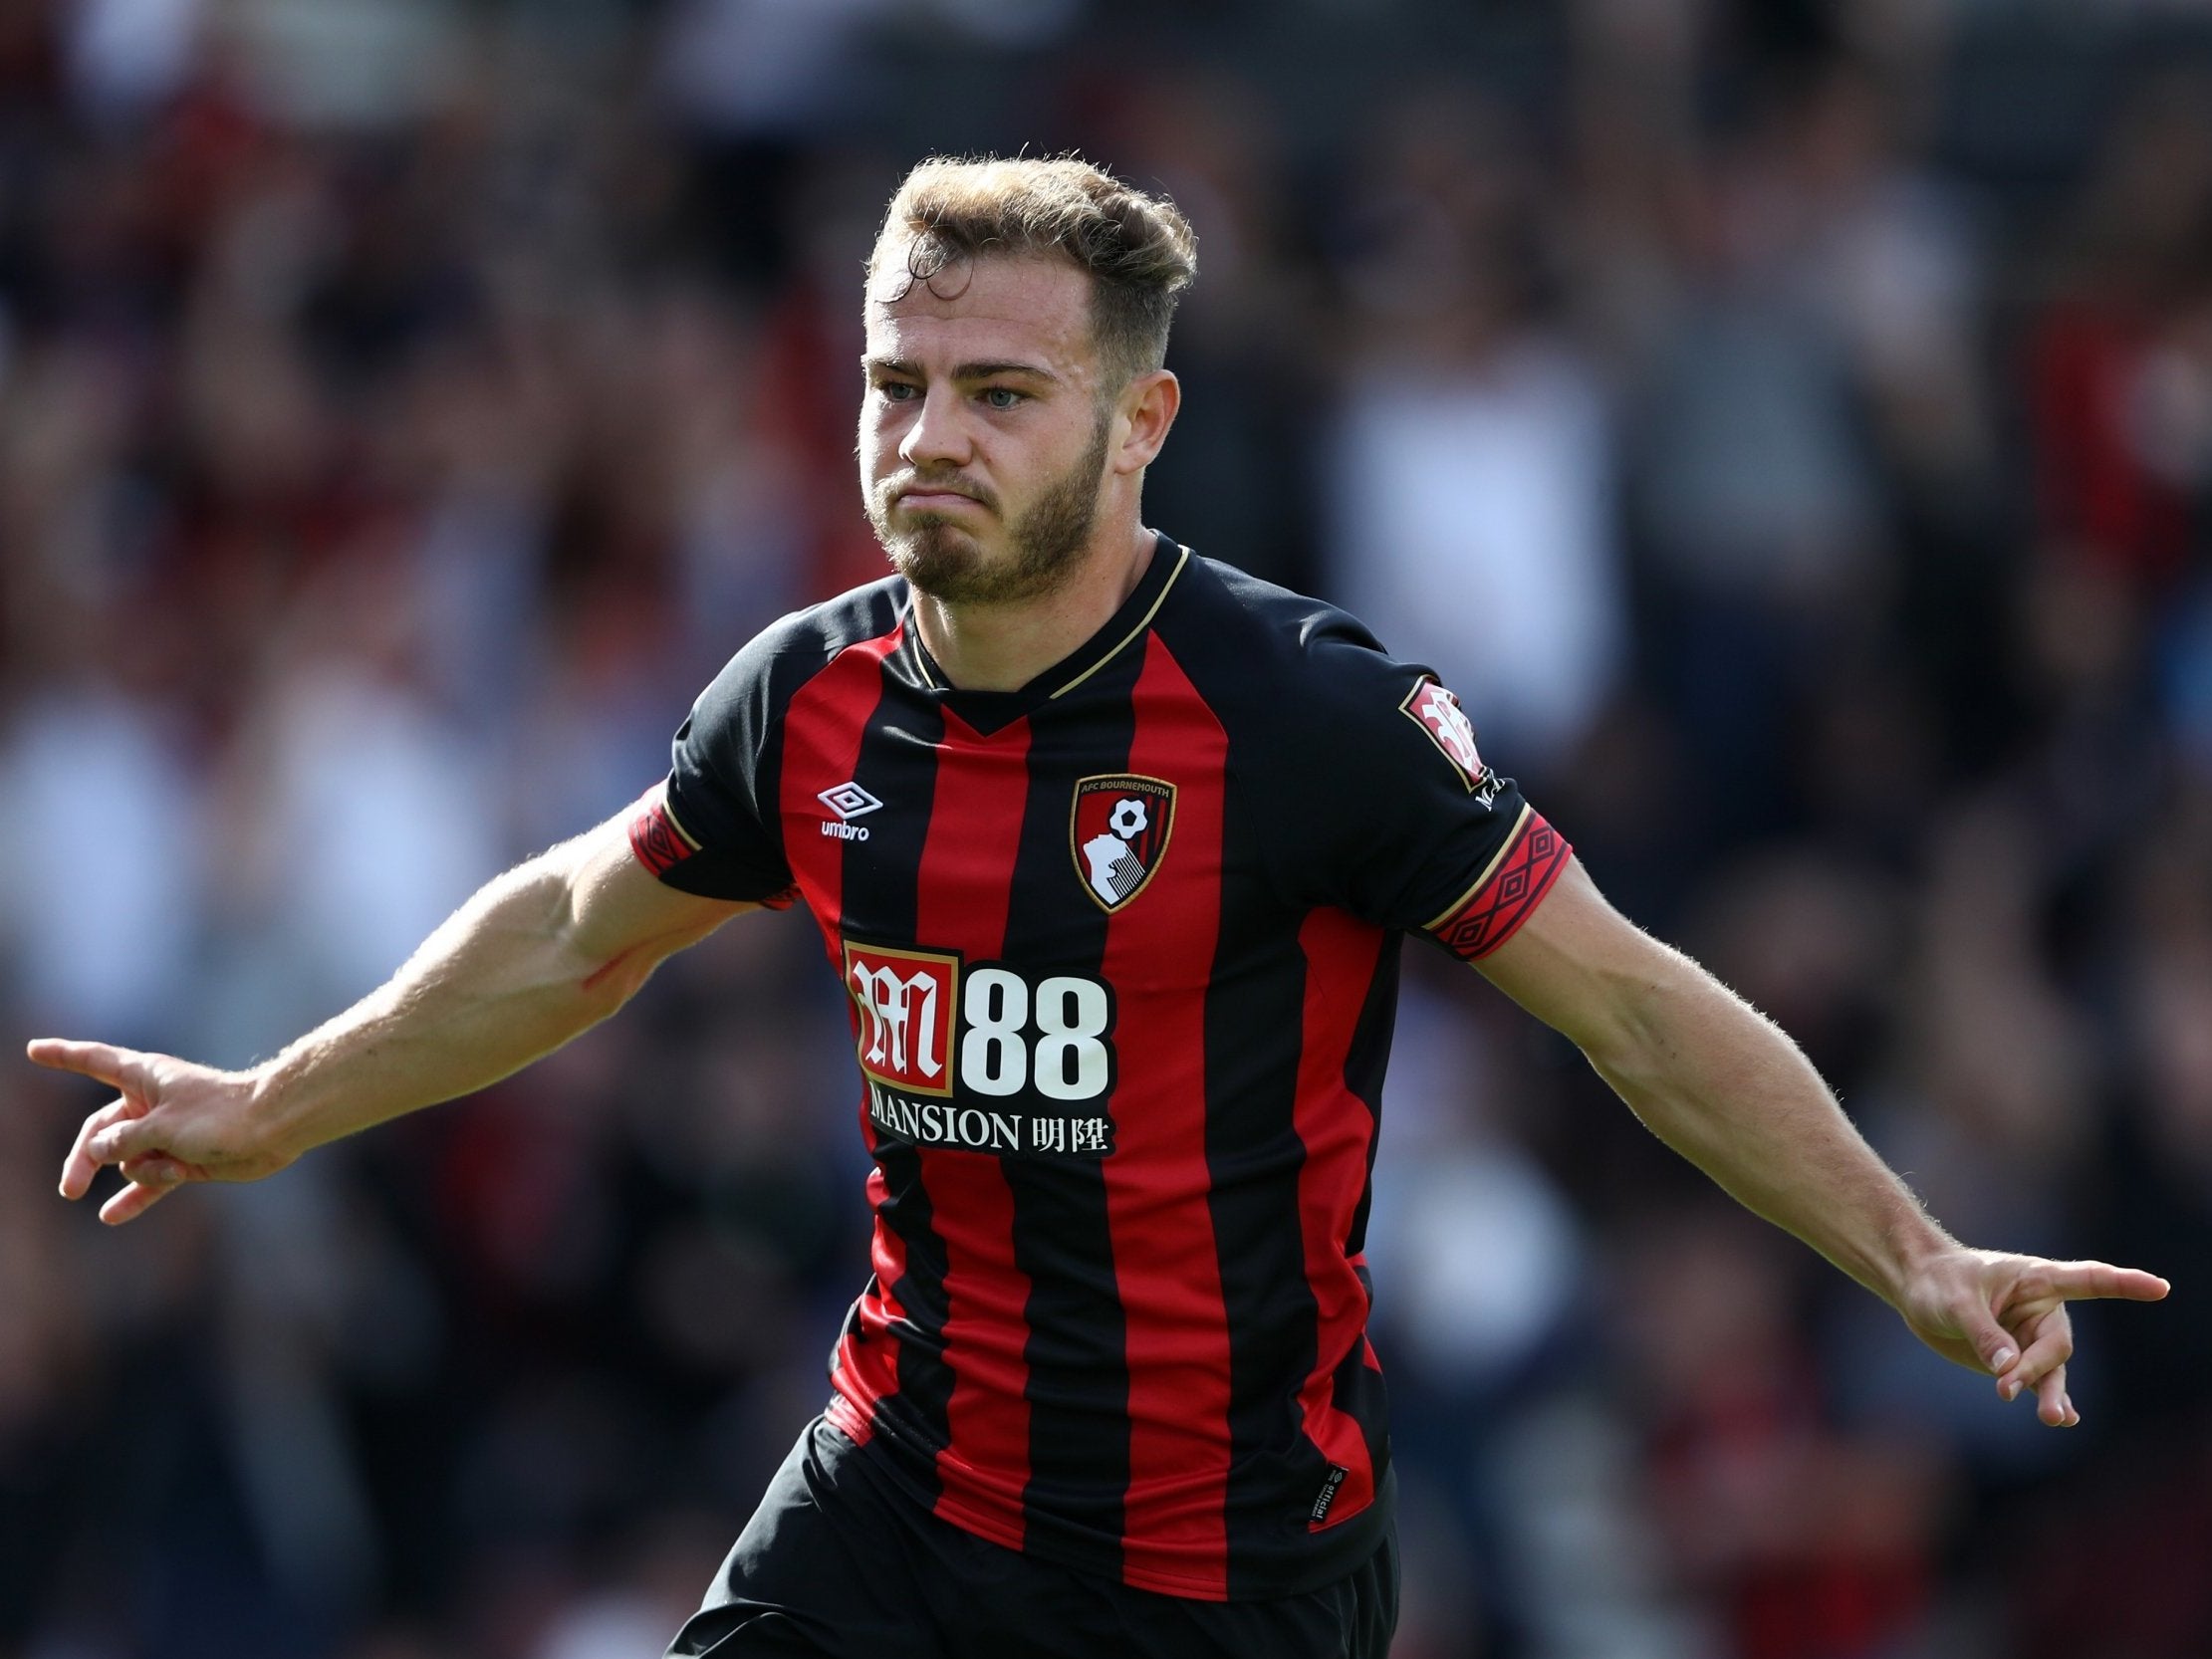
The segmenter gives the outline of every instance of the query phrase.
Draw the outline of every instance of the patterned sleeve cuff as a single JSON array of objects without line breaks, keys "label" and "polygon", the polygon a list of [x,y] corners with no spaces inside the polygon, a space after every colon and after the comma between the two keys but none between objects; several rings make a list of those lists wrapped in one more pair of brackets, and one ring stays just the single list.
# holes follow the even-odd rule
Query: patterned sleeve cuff
[{"label": "patterned sleeve cuff", "polygon": [[[666,802],[665,784],[656,784],[640,797],[633,810],[627,829],[629,845],[637,861],[660,880],[690,891],[695,883],[677,874],[681,866],[701,852],[701,844],[685,830]],[[796,884],[749,901],[776,910],[790,909],[800,895]]]},{"label": "patterned sleeve cuff", "polygon": [[1536,909],[1564,869],[1573,850],[1568,841],[1533,809],[1526,806],[1507,842],[1469,889],[1424,928],[1440,945],[1464,961],[1474,961],[1491,953],[1508,940]]},{"label": "patterned sleeve cuff", "polygon": [[638,800],[628,826],[628,840],[634,856],[655,876],[664,879],[672,869],[697,853],[700,844],[683,830],[666,805],[664,786],[657,783]]}]

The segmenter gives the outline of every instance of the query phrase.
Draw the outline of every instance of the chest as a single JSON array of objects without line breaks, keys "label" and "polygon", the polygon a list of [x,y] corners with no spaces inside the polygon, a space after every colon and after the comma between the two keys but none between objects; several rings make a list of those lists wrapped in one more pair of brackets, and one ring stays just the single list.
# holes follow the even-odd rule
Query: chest
[{"label": "chest", "polygon": [[[878,1110],[920,1140],[929,1126],[1022,1136],[1113,1134],[1109,1101],[1132,1066],[1152,1075],[1181,1064],[1145,1036],[1198,1021],[1215,980],[1263,932],[1261,887],[1230,839],[1231,786],[1224,732],[1199,701],[1123,698],[1039,712],[985,734],[934,705],[889,701],[857,733],[787,732],[778,794],[786,855],[854,1007],[861,1066]],[[1178,1044],[1197,1066],[1197,1034]]]},{"label": "chest", "polygon": [[788,860],[810,906],[828,933],[903,948],[956,951],[965,958],[1018,960],[1039,971],[1096,970],[1107,956],[1144,982],[1202,983],[1213,957],[1227,885],[1243,874],[1225,833],[1231,788],[1223,730],[1197,698],[1123,698],[1044,708],[984,733],[929,700],[888,698],[859,730],[787,730],[779,790],[780,825]]}]

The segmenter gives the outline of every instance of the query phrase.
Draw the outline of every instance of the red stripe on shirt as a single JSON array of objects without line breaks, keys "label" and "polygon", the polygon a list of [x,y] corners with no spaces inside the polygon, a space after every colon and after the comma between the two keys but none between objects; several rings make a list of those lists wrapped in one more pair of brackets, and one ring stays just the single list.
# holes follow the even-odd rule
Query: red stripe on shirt
[{"label": "red stripe on shirt", "polygon": [[1331,1463],[1348,1471],[1321,1526],[1348,1520],[1373,1500],[1375,1475],[1360,1424],[1335,1404],[1335,1373],[1351,1354],[1372,1355],[1364,1341],[1369,1300],[1346,1248],[1366,1182],[1374,1115],[1345,1080],[1345,1065],[1383,943],[1383,932],[1337,909],[1314,910],[1300,930],[1300,945],[1307,962],[1301,1055],[1294,1125],[1307,1156],[1299,1177],[1299,1203],[1307,1278],[1317,1307],[1317,1359],[1300,1392],[1305,1434]]},{"label": "red stripe on shirt", "polygon": [[[1024,1534],[1023,1493],[1030,1476],[1026,1346],[1030,1281],[1014,1264],[1013,1201],[998,1157],[970,1151],[920,1148],[922,1178],[930,1197],[933,1228],[945,1249],[943,1356],[955,1379],[946,1412],[948,1445],[938,1454],[939,1509],[957,1508],[968,1525],[1018,1548]],[[984,739],[948,710],[919,877],[915,940],[925,949],[958,951],[967,965],[990,960],[1001,954],[1028,794],[1029,724],[1022,720]]]},{"label": "red stripe on shirt", "polygon": [[[795,694],[785,715],[779,806],[785,828],[786,858],[822,931],[834,971],[842,981],[844,966],[841,936],[844,841],[810,832],[813,821],[830,815],[817,796],[854,779],[867,723],[882,695],[882,662],[901,642],[903,622],[885,634],[845,649]],[[870,1173],[865,1189],[874,1220],[870,1254],[873,1281],[855,1307],[860,1340],[849,1331],[838,1344],[832,1380],[837,1393],[828,1415],[850,1437],[863,1444],[872,1433],[875,1405],[897,1391],[898,1338],[894,1326],[906,1316],[891,1291],[905,1271],[904,1244],[880,1218],[886,1187],[879,1167]],[[871,1153],[876,1143],[863,1090],[860,1108],[860,1128]],[[860,1040],[859,1009],[853,1006],[855,1039]]]},{"label": "red stripe on shirt", "polygon": [[1172,823],[1162,858],[1176,863],[1174,903],[1158,888],[1139,893],[1110,916],[1103,971],[1118,997],[1113,1042],[1124,1086],[1141,1070],[1143,1089],[1118,1088],[1112,1103],[1117,1152],[1103,1164],[1115,1275],[1126,1319],[1130,1479],[1124,1505],[1124,1567],[1133,1583],[1146,1574],[1198,1595],[1227,1593],[1226,1490],[1230,1461],[1230,1343],[1210,1208],[1206,1137],[1205,1003],[1203,996],[1162,994],[1162,985],[1187,982],[1191,960],[1211,961],[1218,937],[1227,744],[1221,726],[1161,641],[1153,635],[1132,694],[1134,726],[1127,771],[1177,784]]}]

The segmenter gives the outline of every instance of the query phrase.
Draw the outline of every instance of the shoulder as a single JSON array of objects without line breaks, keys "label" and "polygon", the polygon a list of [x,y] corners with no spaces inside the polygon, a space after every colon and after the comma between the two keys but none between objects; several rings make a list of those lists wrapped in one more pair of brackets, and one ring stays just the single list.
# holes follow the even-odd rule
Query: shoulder
[{"label": "shoulder", "polygon": [[902,578],[889,577],[822,602],[788,613],[765,627],[733,655],[730,664],[825,664],[848,648],[884,637],[899,627],[908,604],[908,591]]},{"label": "shoulder", "polygon": [[1279,892],[1301,903],[1337,905],[1378,925],[1423,926],[1489,860],[1518,818],[1520,798],[1480,760],[1471,723],[1430,668],[1394,658],[1361,622],[1337,606],[1257,581],[1228,567],[1199,561],[1191,595],[1167,647],[1194,660],[1188,672],[1225,728],[1231,771],[1252,809],[1245,818]]},{"label": "shoulder", "polygon": [[1334,604],[1261,580],[1217,561],[1193,557],[1178,586],[1189,590],[1182,604],[1161,620],[1168,647],[1217,706],[1263,713],[1263,725],[1284,727],[1287,737],[1324,740],[1352,735],[1381,715],[1394,717],[1419,684],[1434,677],[1425,666],[1395,660],[1362,621]]},{"label": "shoulder", "polygon": [[1265,637],[1287,652],[1303,651],[1316,642],[1340,636],[1355,637],[1371,647],[1379,648],[1368,630],[1349,613],[1328,602],[1253,576],[1232,565],[1192,553],[1177,585],[1184,609],[1218,625],[1226,624],[1251,639]]},{"label": "shoulder", "polygon": [[846,650],[889,635],[901,625],[909,594],[902,579],[892,577],[849,592],[826,601],[789,613],[766,626],[734,654],[697,699],[701,710],[732,703],[781,703]]}]

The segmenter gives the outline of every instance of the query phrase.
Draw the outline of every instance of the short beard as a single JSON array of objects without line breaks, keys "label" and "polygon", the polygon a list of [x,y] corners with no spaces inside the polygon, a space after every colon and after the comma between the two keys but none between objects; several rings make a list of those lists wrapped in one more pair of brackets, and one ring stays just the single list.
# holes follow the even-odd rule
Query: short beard
[{"label": "short beard", "polygon": [[1058,589],[1071,578],[1095,530],[1110,425],[1109,415],[1102,414],[1084,456],[1046,487],[1032,506],[1007,528],[1008,556],[1002,561],[984,562],[971,535],[948,517],[924,512],[909,515],[905,529],[893,530],[889,496],[870,494],[868,518],[891,564],[915,591],[947,603],[982,605],[1005,604],[1037,598]]}]

